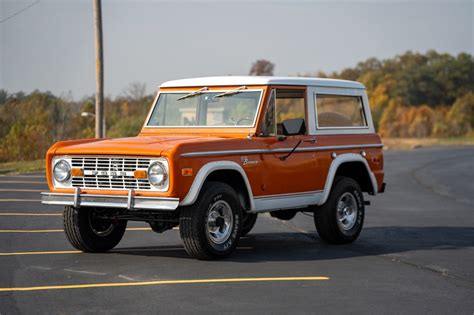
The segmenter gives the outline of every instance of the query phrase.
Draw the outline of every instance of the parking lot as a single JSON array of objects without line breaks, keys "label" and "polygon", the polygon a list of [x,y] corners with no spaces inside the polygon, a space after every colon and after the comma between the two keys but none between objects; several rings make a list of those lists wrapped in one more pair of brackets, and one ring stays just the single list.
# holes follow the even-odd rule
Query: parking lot
[{"label": "parking lot", "polygon": [[188,257],[182,246],[177,228],[157,235],[145,224],[131,222],[121,243],[111,252],[104,254],[88,254],[77,251],[69,245],[62,230],[61,207],[45,206],[40,203],[40,191],[48,190],[43,174],[7,176],[0,177],[0,314],[33,313],[112,313],[172,312],[329,313],[441,313],[474,314],[474,147],[446,147],[386,152],[386,193],[377,197],[367,197],[373,204],[367,208],[365,227],[358,241],[350,245],[336,246],[323,244],[316,234],[312,217],[300,213],[293,221],[280,221],[267,215],[260,215],[255,228],[247,237],[242,238],[234,255],[222,261],[198,261]]}]

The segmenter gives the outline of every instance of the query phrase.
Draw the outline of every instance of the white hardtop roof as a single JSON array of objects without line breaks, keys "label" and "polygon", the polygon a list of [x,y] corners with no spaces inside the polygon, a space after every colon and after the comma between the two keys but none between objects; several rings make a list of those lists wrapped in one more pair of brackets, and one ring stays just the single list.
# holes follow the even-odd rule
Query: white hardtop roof
[{"label": "white hardtop roof", "polygon": [[189,87],[212,86],[231,86],[254,85],[287,85],[310,86],[333,87],[342,88],[365,89],[364,85],[358,82],[345,80],[319,78],[299,77],[286,77],[264,76],[219,76],[215,77],[205,77],[185,79],[169,81],[163,83],[160,87]]}]

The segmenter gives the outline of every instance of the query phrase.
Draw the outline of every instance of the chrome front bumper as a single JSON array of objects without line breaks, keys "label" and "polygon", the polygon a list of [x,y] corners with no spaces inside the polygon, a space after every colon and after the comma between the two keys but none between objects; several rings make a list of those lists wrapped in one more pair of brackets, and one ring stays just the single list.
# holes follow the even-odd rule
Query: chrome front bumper
[{"label": "chrome front bumper", "polygon": [[76,189],[76,192],[71,194],[63,193],[54,193],[42,192],[42,203],[52,205],[64,205],[78,207],[84,206],[95,207],[118,208],[122,208],[132,210],[136,210],[140,209],[147,210],[151,210],[174,211],[178,206],[179,202],[179,198],[152,197],[134,196],[132,190],[129,190],[128,196],[108,195],[103,195],[81,194],[79,189]]}]

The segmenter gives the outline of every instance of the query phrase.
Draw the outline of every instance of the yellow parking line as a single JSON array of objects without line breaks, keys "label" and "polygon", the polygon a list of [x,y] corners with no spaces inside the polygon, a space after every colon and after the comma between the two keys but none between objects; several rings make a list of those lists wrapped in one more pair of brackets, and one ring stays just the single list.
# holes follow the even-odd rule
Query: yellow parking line
[{"label": "yellow parking line", "polygon": [[45,190],[43,189],[44,190],[35,189],[0,189],[0,192],[42,192]]},{"label": "yellow parking line", "polygon": [[0,202],[41,202],[41,200],[39,199],[0,199]]},{"label": "yellow parking line", "polygon": [[43,181],[15,181],[5,180],[7,181],[0,180],[0,184],[4,183],[15,184],[47,184],[47,182]]},{"label": "yellow parking line", "polygon": [[43,255],[62,254],[73,254],[82,253],[82,251],[71,250],[69,251],[53,251],[33,252],[6,252],[0,253],[0,256],[9,256],[28,255]]},{"label": "yellow parking line", "polygon": [[11,212],[7,213],[0,213],[0,216],[62,216],[62,213],[16,213]]},{"label": "yellow parking line", "polygon": [[[0,233],[47,233],[62,232],[65,230],[61,229],[57,229],[33,230],[22,230],[19,229],[15,230],[0,230]],[[128,228],[125,230],[130,231],[151,231],[151,228]]]},{"label": "yellow parking line", "polygon": [[153,281],[131,282],[107,283],[76,284],[68,285],[35,286],[31,287],[22,287],[0,288],[0,292],[25,291],[51,290],[68,289],[78,289],[91,288],[112,287],[138,286],[155,285],[189,284],[227,283],[258,282],[273,282],[296,281],[319,281],[330,280],[330,277],[320,276],[312,276],[310,277],[284,277],[262,278],[235,278],[213,279],[199,279],[177,280],[163,280]]}]

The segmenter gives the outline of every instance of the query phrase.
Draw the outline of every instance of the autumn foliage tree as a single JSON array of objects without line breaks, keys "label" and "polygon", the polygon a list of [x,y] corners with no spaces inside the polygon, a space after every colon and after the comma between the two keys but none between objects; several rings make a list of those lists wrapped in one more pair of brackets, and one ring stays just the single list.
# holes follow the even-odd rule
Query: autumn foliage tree
[{"label": "autumn foliage tree", "polygon": [[471,134],[474,130],[474,92],[470,92],[457,99],[449,111],[446,116],[447,123],[449,130],[447,133],[451,135],[458,136],[467,134]]}]

